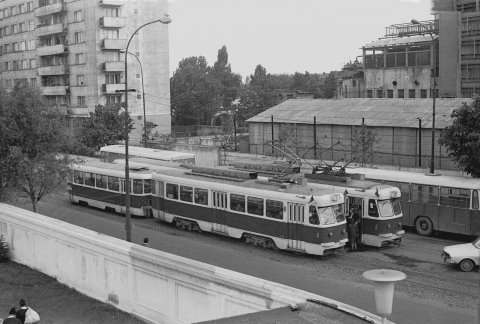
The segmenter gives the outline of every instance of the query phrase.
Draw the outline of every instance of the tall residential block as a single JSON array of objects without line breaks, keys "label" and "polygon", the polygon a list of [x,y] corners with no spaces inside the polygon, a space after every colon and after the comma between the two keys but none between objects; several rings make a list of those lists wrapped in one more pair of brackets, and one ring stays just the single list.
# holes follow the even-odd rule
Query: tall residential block
[{"label": "tall residential block", "polygon": [[[97,104],[119,103],[125,101],[124,52],[128,40],[137,28],[148,22],[164,17],[167,12],[167,0],[0,0],[0,85],[9,90],[17,81],[26,81],[33,85],[38,86],[49,103],[63,107],[73,125],[81,117],[87,117]],[[129,47],[128,64],[128,88],[136,91],[129,91],[129,112],[135,123],[131,136],[133,142],[139,142],[143,131],[143,123],[144,107],[147,121],[157,125],[154,132],[167,133],[171,131],[168,46],[168,25],[160,23],[155,23],[142,28],[133,38]],[[142,90],[142,75],[144,83],[144,94]],[[143,105],[143,96],[145,96],[145,108]],[[143,67],[143,76],[139,61]]]}]

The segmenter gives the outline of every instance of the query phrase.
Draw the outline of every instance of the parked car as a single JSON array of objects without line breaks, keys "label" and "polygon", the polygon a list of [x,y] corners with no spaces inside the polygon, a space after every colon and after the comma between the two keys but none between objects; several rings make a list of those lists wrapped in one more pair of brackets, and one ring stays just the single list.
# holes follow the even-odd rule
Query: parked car
[{"label": "parked car", "polygon": [[471,271],[480,264],[480,235],[476,240],[471,243],[462,244],[458,244],[444,247],[442,255],[444,262],[458,264],[461,270],[466,272]]}]

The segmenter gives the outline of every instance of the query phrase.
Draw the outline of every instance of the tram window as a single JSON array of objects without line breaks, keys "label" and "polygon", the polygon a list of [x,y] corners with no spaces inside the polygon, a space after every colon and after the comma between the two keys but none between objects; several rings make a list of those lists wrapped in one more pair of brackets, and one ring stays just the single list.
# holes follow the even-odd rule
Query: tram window
[{"label": "tram window", "polygon": [[478,192],[477,190],[473,190],[472,195],[472,209],[478,210],[479,208],[479,197]]},{"label": "tram window", "polygon": [[267,198],[266,203],[266,216],[272,218],[279,219],[283,219],[283,204],[281,201],[269,200]]},{"label": "tram window", "polygon": [[249,214],[258,215],[258,216],[262,216],[264,215],[263,208],[263,198],[249,197],[247,199],[247,210]]},{"label": "tram window", "polygon": [[440,187],[440,204],[444,206],[462,208],[470,208],[470,193],[468,189],[453,188],[445,187]]},{"label": "tram window", "polygon": [[98,188],[107,189],[107,176],[98,174],[96,176],[96,187]]},{"label": "tram window", "polygon": [[119,191],[119,178],[117,177],[108,176],[108,189],[114,191]]},{"label": "tram window", "polygon": [[335,224],[336,222],[336,217],[333,213],[333,209],[330,207],[323,207],[325,208],[320,208],[318,209],[320,224],[323,225],[328,225]]},{"label": "tram window", "polygon": [[167,198],[178,200],[178,185],[172,184],[167,183],[166,186],[166,194]]},{"label": "tram window", "polygon": [[317,208],[314,206],[309,206],[309,223],[314,225],[318,225],[319,223],[319,217],[317,212]]},{"label": "tram window", "polygon": [[133,193],[136,194],[143,194],[143,180],[141,179],[133,179]]},{"label": "tram window", "polygon": [[424,203],[434,204],[437,205],[438,203],[438,195],[439,197],[438,187],[434,186],[423,185],[417,184],[412,184],[411,189],[412,187],[411,195],[412,193],[411,199],[412,201],[416,201]]},{"label": "tram window", "polygon": [[82,184],[83,186],[84,182],[84,176],[82,171],[76,171],[75,169],[74,174],[74,182],[78,184]]},{"label": "tram window", "polygon": [[208,191],[207,189],[195,188],[194,191],[194,195],[195,203],[197,204],[204,205],[208,205]]},{"label": "tram window", "polygon": [[234,211],[241,212],[245,212],[245,196],[243,195],[234,194],[230,194],[230,209]]},{"label": "tram window", "polygon": [[[151,191],[150,191],[153,195],[157,195],[157,189],[156,184],[157,186],[157,181],[154,180],[150,180],[149,182],[151,187]],[[144,189],[146,193],[148,191],[146,191],[147,189],[147,184],[145,184],[145,188]]]},{"label": "tram window", "polygon": [[376,203],[374,199],[369,199],[368,206],[368,215],[372,217],[378,217],[378,211]]},{"label": "tram window", "polygon": [[145,194],[153,192],[152,191],[152,181],[154,180],[145,179],[143,180],[144,192]]},{"label": "tram window", "polygon": [[95,174],[87,172],[85,172],[85,185],[88,186],[94,187],[95,185]]},{"label": "tram window", "polygon": [[193,187],[187,186],[180,186],[180,199],[181,201],[190,202],[192,203],[193,201]]}]

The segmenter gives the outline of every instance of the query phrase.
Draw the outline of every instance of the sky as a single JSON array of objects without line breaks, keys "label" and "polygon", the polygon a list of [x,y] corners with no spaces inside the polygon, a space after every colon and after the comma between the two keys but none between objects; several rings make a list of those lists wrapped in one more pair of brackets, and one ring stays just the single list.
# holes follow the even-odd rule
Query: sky
[{"label": "sky", "polygon": [[408,23],[413,19],[422,20],[431,20],[431,0],[168,0],[168,11],[173,21],[169,25],[170,74],[174,73],[182,59],[194,56],[204,56],[209,65],[213,65],[217,58],[218,50],[226,45],[229,61],[233,72],[242,75],[243,80],[254,72],[256,66],[260,64],[271,74],[292,74],[296,72],[323,73],[341,69],[347,63],[362,54],[360,47],[385,35],[385,27],[393,24]]}]

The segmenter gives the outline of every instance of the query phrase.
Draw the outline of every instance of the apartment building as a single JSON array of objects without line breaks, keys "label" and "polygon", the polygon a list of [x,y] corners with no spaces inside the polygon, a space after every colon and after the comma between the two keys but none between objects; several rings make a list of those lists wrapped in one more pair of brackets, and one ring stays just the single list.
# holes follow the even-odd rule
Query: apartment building
[{"label": "apartment building", "polygon": [[[49,103],[63,107],[73,124],[80,117],[88,116],[98,104],[119,103],[125,101],[124,51],[128,40],[136,29],[146,23],[163,17],[167,12],[167,0],[0,0],[0,85],[8,90],[18,81],[28,81],[31,85],[38,86]],[[135,91],[128,91],[129,111],[135,122],[135,128],[131,134],[132,141],[139,141],[143,130],[143,117],[145,109],[146,120],[157,125],[155,130],[159,133],[170,133],[170,104],[168,46],[168,25],[160,23],[155,23],[141,29],[133,38],[129,46],[128,65],[128,88]],[[145,96],[145,108],[143,105],[143,96]],[[142,92],[142,78],[144,91]]]}]

